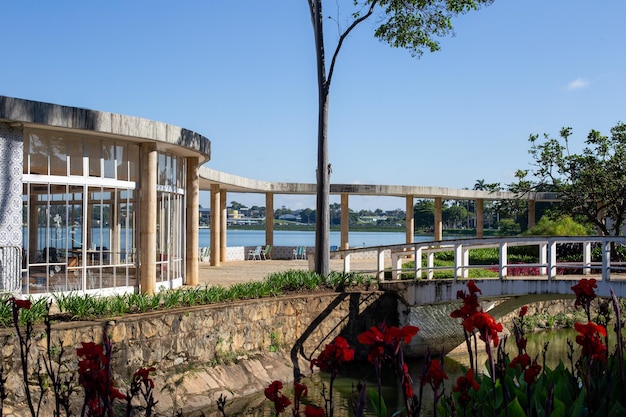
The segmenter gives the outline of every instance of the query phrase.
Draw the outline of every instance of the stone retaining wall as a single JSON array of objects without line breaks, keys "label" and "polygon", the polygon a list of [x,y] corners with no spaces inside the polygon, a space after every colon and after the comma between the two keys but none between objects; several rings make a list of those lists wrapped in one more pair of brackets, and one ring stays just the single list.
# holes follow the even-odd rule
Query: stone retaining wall
[{"label": "stone retaining wall", "polygon": [[[381,292],[328,293],[233,302],[225,305],[198,306],[88,322],[59,323],[53,326],[52,342],[61,341],[66,348],[72,369],[76,369],[75,349],[84,341],[101,342],[105,329],[113,344],[113,372],[117,387],[125,387],[125,383],[139,367],[150,366],[157,368],[156,384],[160,410],[182,409],[187,412],[213,406],[221,394],[234,398],[260,391],[273,380],[292,381],[295,373],[309,374],[309,361],[339,334],[347,338],[352,346],[356,346],[356,335],[384,319],[391,325],[397,325],[397,307],[395,295]],[[5,343],[2,350],[11,402],[24,400],[24,391],[22,387],[18,345],[11,329],[0,330],[0,337]],[[38,338],[32,349],[31,364],[45,348],[45,339],[41,335],[43,329],[37,328],[35,332]]]}]

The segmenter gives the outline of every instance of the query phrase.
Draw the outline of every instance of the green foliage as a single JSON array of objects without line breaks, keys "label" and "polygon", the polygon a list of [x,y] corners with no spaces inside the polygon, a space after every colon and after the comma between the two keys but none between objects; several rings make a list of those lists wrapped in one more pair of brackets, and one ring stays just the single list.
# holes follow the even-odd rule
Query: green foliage
[{"label": "green foliage", "polygon": [[[382,0],[378,2],[385,12],[381,16],[382,22],[375,32],[375,36],[393,47],[407,49],[414,56],[420,57],[425,49],[433,53],[441,48],[437,39],[453,33],[452,20],[454,16],[478,9],[483,5],[490,4],[493,0],[476,0],[472,1],[464,0],[438,1],[408,0]],[[366,3],[376,3],[370,0]]]},{"label": "green foliage", "polygon": [[567,215],[563,215],[556,220],[551,219],[547,216],[542,216],[535,226],[524,233],[526,235],[551,236],[584,236],[589,235],[589,230],[583,225],[573,220],[571,216]]},{"label": "green foliage", "polygon": [[536,169],[534,173],[538,183],[532,185],[534,189],[549,188],[557,193],[561,201],[557,204],[557,211],[564,214],[583,217],[606,235],[620,235],[626,216],[626,206],[622,203],[626,198],[626,188],[622,186],[626,181],[626,172],[623,168],[626,164],[626,125],[620,122],[611,129],[611,137],[605,136],[594,130],[590,131],[585,142],[586,146],[580,154],[572,154],[569,150],[569,145],[572,134],[572,128],[562,128],[559,139],[552,138],[545,133],[541,141],[538,135],[531,135],[529,140],[531,144],[530,153],[534,157]]},{"label": "green foliage", "polygon": [[503,219],[498,223],[498,227],[500,235],[507,236],[512,236],[517,235],[521,233],[521,226],[512,219]]}]

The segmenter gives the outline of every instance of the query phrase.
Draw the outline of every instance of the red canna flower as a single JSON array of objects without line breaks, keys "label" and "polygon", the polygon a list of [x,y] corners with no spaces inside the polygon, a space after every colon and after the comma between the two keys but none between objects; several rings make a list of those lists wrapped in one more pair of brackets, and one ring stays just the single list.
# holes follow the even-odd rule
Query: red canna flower
[{"label": "red canna flower", "polygon": [[28,310],[31,308],[32,304],[31,300],[23,299],[17,299],[14,297],[10,297],[10,298],[6,300],[6,304],[11,304],[13,308],[20,309],[24,309]]},{"label": "red canna flower", "polygon": [[307,404],[305,408],[304,413],[305,417],[325,417],[325,413],[323,408],[319,407],[309,404]]},{"label": "red canna flower", "polygon": [[594,360],[596,359],[605,362],[607,349],[602,340],[601,337],[606,337],[607,333],[605,327],[591,322],[584,324],[578,322],[574,324],[575,330],[579,332],[579,336],[576,336],[576,341],[582,348],[582,356]]},{"label": "red canna flower", "polygon": [[407,364],[403,362],[402,367],[402,371],[401,380],[404,392],[406,398],[411,399],[414,395],[412,378],[410,376],[409,370]]},{"label": "red canna flower", "polygon": [[368,330],[358,335],[357,340],[364,345],[372,345],[368,354],[368,359],[372,364],[377,360],[383,360],[396,356],[402,343],[408,344],[419,331],[419,327],[406,325],[401,328],[393,326],[388,328],[383,322],[379,327],[373,326]]},{"label": "red canna flower", "polygon": [[480,386],[474,378],[474,371],[470,367],[465,376],[458,377],[456,385],[452,387],[453,392],[459,393],[459,401],[464,408],[468,404],[471,399],[469,395],[470,388],[477,392],[480,388]]},{"label": "red canna flower", "polygon": [[522,307],[521,306],[519,313],[519,317],[521,318],[525,316],[528,312],[528,306],[526,305]]},{"label": "red canna flower", "polygon": [[342,364],[354,360],[354,350],[351,349],[346,339],[338,335],[333,342],[327,345],[317,358],[312,360],[310,366],[311,370],[314,366],[318,366],[323,371],[336,373]]},{"label": "red canna flower", "polygon": [[535,358],[530,366],[524,371],[524,375],[523,377],[526,383],[528,384],[532,384],[536,379],[541,372],[542,366],[537,364],[537,359]]},{"label": "red canna flower", "polygon": [[136,380],[143,383],[151,388],[154,388],[154,383],[152,379],[150,377],[150,373],[156,371],[156,368],[152,367],[148,368],[141,368],[134,373],[133,376],[133,380]]},{"label": "red canna flower", "polygon": [[268,399],[274,403],[275,410],[277,414],[284,412],[287,406],[291,404],[290,400],[279,391],[284,387],[281,381],[276,380],[272,382],[269,386],[265,388],[264,393],[267,399]]},{"label": "red canna flower", "polygon": [[437,391],[444,379],[448,379],[447,374],[443,370],[442,366],[439,360],[435,359],[432,359],[429,364],[426,373],[422,377],[422,385],[430,384],[436,392]]},{"label": "red canna flower", "polygon": [[308,392],[308,390],[307,386],[303,384],[298,382],[294,382],[294,395],[297,400],[299,400],[303,397],[307,396]]},{"label": "red canna flower", "polygon": [[520,365],[522,370],[525,370],[530,364],[531,360],[528,354],[524,353],[517,356],[509,363],[509,368],[514,368],[518,365]]},{"label": "red canna flower", "polygon": [[485,312],[481,311],[463,320],[463,325],[466,331],[473,332],[474,327],[479,331],[481,340],[485,341],[492,340],[495,348],[496,346],[497,348],[499,341],[498,333],[503,331],[503,327],[501,323],[497,323],[492,316]]},{"label": "red canna flower", "polygon": [[461,290],[457,292],[457,299],[463,300],[462,306],[458,309],[451,312],[450,316],[453,318],[460,318],[465,319],[480,311],[480,307],[478,303],[478,298],[476,294],[482,292],[474,283],[472,279],[467,285],[469,290],[469,294],[468,294]]},{"label": "red canna flower", "polygon": [[83,386],[85,393],[85,402],[89,408],[91,415],[101,415],[103,411],[105,400],[112,401],[116,399],[125,400],[127,396],[114,387],[109,371],[107,371],[109,360],[101,345],[91,342],[83,342],[81,348],[77,349],[77,355],[82,358],[78,363],[79,383]]},{"label": "red canna flower", "polygon": [[467,284],[468,289],[470,293],[470,295],[474,295],[477,293],[483,294],[482,293],[482,291],[478,288],[473,280],[470,280]]},{"label": "red canna flower", "polygon": [[576,297],[575,306],[585,306],[593,300],[596,296],[595,292],[595,288],[597,288],[596,279],[585,279],[583,278],[575,285],[570,288],[574,291]]}]

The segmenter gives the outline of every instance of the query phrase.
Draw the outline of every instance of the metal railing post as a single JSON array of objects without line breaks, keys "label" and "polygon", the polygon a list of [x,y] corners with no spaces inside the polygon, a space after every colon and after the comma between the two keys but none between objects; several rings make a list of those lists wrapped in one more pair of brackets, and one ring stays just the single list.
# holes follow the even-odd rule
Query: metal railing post
[{"label": "metal railing post", "polygon": [[508,263],[508,242],[500,242],[499,247],[499,255],[500,261],[499,265],[500,275],[500,279],[503,279],[507,277],[508,269],[507,267]]},{"label": "metal railing post", "polygon": [[557,272],[557,268],[556,263],[557,265],[556,253],[557,253],[556,249],[557,241],[551,238],[548,242],[548,280],[550,280],[556,276]]},{"label": "metal railing post", "polygon": [[384,269],[385,251],[379,247],[377,251],[377,272],[378,270],[377,276],[379,281],[383,281],[384,279]]},{"label": "metal railing post", "polygon": [[587,275],[591,274],[591,242],[587,241],[588,242],[583,242],[583,275]]},{"label": "metal railing post", "polygon": [[430,280],[434,278],[434,252],[429,252],[427,256],[428,280],[429,279]]},{"label": "metal railing post", "polygon": [[611,252],[611,244],[609,240],[605,238],[602,242],[602,281],[609,281],[610,279]]},{"label": "metal railing post", "polygon": [[543,275],[547,275],[547,244],[546,242],[542,242],[540,243],[539,244],[539,264],[541,265],[539,269],[539,274],[543,276]]},{"label": "metal railing post", "polygon": [[420,246],[415,246],[415,252],[414,257],[415,255],[414,266],[414,275],[415,279],[421,279],[422,273],[422,252],[423,248],[420,244]]}]

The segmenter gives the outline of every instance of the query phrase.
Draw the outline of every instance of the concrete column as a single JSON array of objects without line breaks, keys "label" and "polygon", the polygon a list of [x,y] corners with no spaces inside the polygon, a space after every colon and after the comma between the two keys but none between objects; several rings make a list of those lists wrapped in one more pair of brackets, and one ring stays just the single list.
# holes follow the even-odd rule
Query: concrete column
[{"label": "concrete column", "polygon": [[340,241],[341,249],[349,249],[349,193],[341,193],[341,217],[340,221],[341,227]]},{"label": "concrete column", "polygon": [[266,245],[273,245],[274,212],[274,193],[270,192],[265,193],[266,201]]},{"label": "concrete column", "polygon": [[220,219],[222,211],[220,205],[220,189],[219,184],[211,184],[210,215],[210,266],[219,266],[221,257],[220,253],[221,231],[220,227],[221,223]]},{"label": "concrete column", "polygon": [[405,219],[406,243],[413,243],[414,241],[414,196],[412,195],[406,195],[405,213],[406,211]]},{"label": "concrete column", "polygon": [[227,258],[226,247],[227,249],[227,190],[220,190],[220,205],[221,209],[220,222],[220,262],[226,262]]},{"label": "concrete column", "polygon": [[187,205],[186,210],[186,260],[185,281],[187,285],[197,286],[199,282],[198,273],[199,226],[199,176],[198,172],[199,168],[199,158],[195,157],[189,157],[187,161],[186,196]]},{"label": "concrete column", "polygon": [[156,232],[157,214],[157,176],[158,168],[157,164],[158,158],[158,153],[154,144],[142,144],[141,148],[142,158],[142,168],[139,213],[140,211],[140,289],[143,294],[154,294],[156,287],[156,263],[157,253],[156,246],[157,236]]},{"label": "concrete column", "polygon": [[475,212],[476,218],[476,238],[484,238],[484,199],[477,199],[475,202],[476,214]]},{"label": "concrete column", "polygon": [[443,235],[442,214],[442,198],[437,196],[434,200],[435,204],[434,223],[434,240],[439,241],[437,240],[442,240]]},{"label": "concrete column", "polygon": [[529,229],[535,226],[536,222],[536,201],[534,200],[528,200],[528,221],[527,225]]}]

